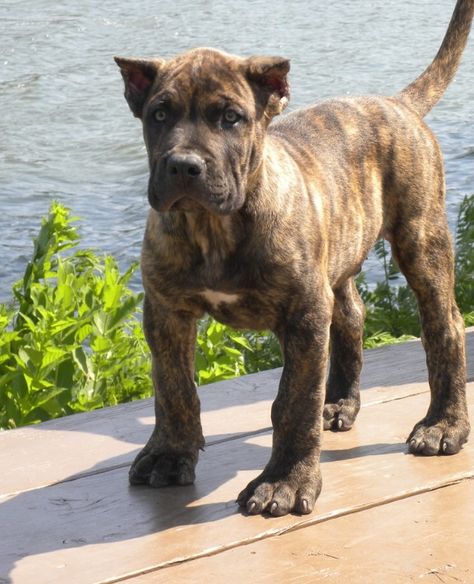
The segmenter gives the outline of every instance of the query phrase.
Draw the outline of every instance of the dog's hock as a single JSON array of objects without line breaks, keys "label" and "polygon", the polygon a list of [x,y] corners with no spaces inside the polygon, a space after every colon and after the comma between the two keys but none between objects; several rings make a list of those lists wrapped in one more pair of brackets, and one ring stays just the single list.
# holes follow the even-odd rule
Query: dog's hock
[{"label": "dog's hock", "polygon": [[143,108],[151,88],[161,67],[164,65],[164,61],[157,59],[153,60],[135,59],[130,58],[114,57],[115,61],[119,67],[125,84],[125,97],[134,116],[140,118],[142,117]]}]

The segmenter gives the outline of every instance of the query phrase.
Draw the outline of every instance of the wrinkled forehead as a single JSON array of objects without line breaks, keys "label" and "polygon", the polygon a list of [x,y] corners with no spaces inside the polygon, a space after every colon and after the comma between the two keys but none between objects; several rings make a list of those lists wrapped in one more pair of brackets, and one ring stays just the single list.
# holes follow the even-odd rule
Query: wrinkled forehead
[{"label": "wrinkled forehead", "polygon": [[188,102],[192,100],[226,99],[232,101],[247,103],[252,103],[252,91],[249,83],[246,78],[243,58],[236,57],[211,49],[199,49],[181,55],[167,62],[155,90],[155,95],[164,93],[172,95],[181,100]]}]

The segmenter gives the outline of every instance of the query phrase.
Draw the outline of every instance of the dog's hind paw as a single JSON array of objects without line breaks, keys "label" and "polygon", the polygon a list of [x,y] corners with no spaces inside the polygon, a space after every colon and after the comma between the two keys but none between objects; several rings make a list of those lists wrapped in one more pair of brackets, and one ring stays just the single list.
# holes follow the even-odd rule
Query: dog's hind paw
[{"label": "dog's hind paw", "polygon": [[131,485],[146,484],[154,488],[158,488],[170,485],[188,485],[193,483],[195,479],[195,468],[197,461],[197,455],[189,454],[165,453],[157,454],[141,451],[132,465],[129,472],[129,480]]},{"label": "dog's hind paw", "polygon": [[323,416],[323,426],[324,430],[345,431],[350,430],[354,423],[360,408],[360,403],[353,399],[341,399],[336,403],[327,403],[324,405]]},{"label": "dog's hind paw", "polygon": [[460,450],[462,446],[467,440],[470,428],[468,420],[459,420],[454,424],[444,420],[434,423],[430,423],[426,418],[417,423],[407,439],[409,453],[426,456],[455,454]]},{"label": "dog's hind paw", "polygon": [[295,477],[277,480],[270,478],[264,471],[261,475],[249,483],[247,487],[239,494],[237,501],[240,506],[245,508],[248,514],[255,515],[262,513],[268,513],[273,516],[282,516],[292,512],[299,514],[308,514],[312,512],[316,500],[321,490],[321,478],[319,474],[311,480],[299,480]]}]

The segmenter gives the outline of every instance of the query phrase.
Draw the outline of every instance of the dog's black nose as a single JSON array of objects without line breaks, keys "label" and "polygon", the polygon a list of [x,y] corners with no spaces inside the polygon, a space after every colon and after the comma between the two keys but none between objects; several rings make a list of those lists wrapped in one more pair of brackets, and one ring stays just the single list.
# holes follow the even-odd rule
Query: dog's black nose
[{"label": "dog's black nose", "polygon": [[191,154],[172,154],[167,161],[167,174],[172,178],[181,178],[187,180],[195,178],[203,174],[205,167],[205,161],[197,155]]}]

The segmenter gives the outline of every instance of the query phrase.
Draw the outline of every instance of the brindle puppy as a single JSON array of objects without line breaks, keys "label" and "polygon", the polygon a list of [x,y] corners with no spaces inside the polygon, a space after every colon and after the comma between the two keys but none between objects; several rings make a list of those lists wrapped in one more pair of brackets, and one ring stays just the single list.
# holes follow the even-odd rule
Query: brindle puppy
[{"label": "brindle puppy", "polygon": [[[200,406],[193,380],[196,322],[206,312],[229,326],[273,330],[280,340],[285,360],[278,395],[271,410],[274,430],[272,455],[263,472],[244,489],[237,500],[251,515],[267,511],[274,515],[311,512],[321,488],[320,460],[321,428],[348,431],[358,414],[364,308],[352,280],[377,238],[385,237],[418,300],[431,387],[431,402],[426,416],[415,426],[408,439],[409,451],[417,455],[455,454],[470,434],[465,394],[464,329],[453,295],[453,249],[445,217],[443,164],[439,144],[422,119],[442,95],[457,69],[467,39],[474,9],[474,0],[458,0],[449,28],[435,60],[420,77],[395,97],[377,96],[333,99],[271,121],[287,105],[289,60],[277,57],[238,58],[212,49],[195,49],[169,61],[116,58],[126,84],[125,96],[134,115],[142,120],[150,167],[148,195],[151,208],[143,245],[142,268],[145,291],[144,328],[152,352],[157,424],[150,439],[132,465],[129,481],[159,487],[172,483],[183,485],[194,482],[198,454],[204,443],[199,416]],[[330,377],[325,376],[331,342]]]}]

